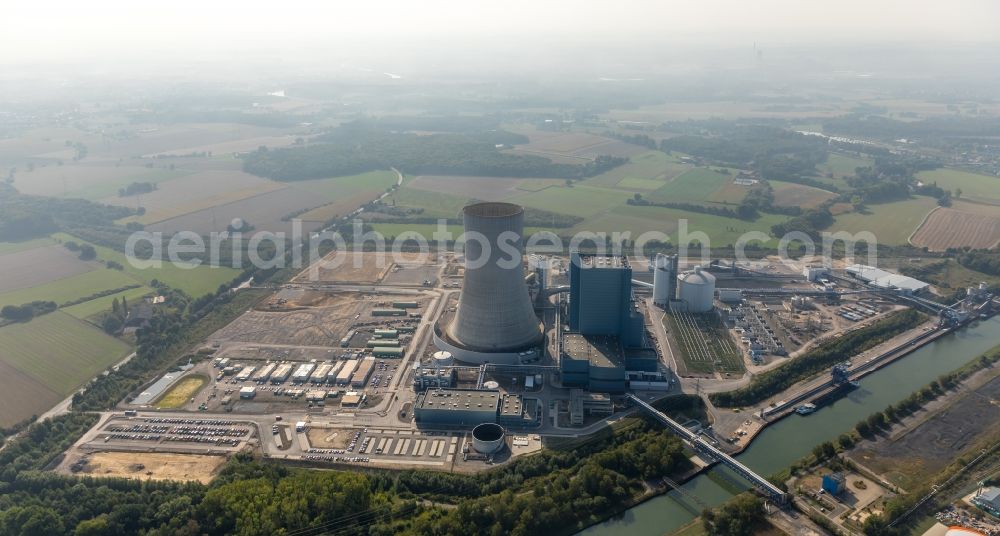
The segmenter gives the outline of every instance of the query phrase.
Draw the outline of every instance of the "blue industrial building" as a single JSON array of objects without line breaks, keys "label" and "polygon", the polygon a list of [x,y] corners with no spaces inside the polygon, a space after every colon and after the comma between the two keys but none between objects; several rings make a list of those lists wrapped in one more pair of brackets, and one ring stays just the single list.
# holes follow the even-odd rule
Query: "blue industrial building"
[{"label": "blue industrial building", "polygon": [[644,351],[646,347],[644,319],[639,310],[632,291],[632,270],[624,256],[584,255],[575,252],[571,255],[569,272],[570,286],[568,309],[568,330],[561,335],[559,357],[562,384],[567,387],[577,387],[599,392],[620,393],[626,391],[628,371],[656,372],[659,366],[655,350]]},{"label": "blue industrial building", "polygon": [[571,254],[570,271],[569,327],[571,331],[586,335],[617,336],[625,347],[641,347],[644,342],[644,319],[635,306],[632,290],[632,270],[624,256],[581,255],[575,252]]}]

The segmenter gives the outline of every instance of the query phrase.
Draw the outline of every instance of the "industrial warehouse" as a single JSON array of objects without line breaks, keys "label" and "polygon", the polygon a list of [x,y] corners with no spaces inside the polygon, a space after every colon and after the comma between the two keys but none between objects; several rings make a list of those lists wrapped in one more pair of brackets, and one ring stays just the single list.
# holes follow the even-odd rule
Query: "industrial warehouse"
[{"label": "industrial warehouse", "polygon": [[[380,266],[363,252],[359,266],[324,272],[319,283],[293,281],[206,339],[187,364],[142,387],[120,406],[136,419],[194,416],[253,424],[258,439],[226,444],[228,449],[254,444],[267,456],[315,463],[473,472],[542,449],[547,437],[590,435],[627,412],[646,411],[702,449],[719,449],[708,458],[726,463],[727,452],[738,452],[746,443],[747,430],[788,413],[802,415],[857,383],[848,366],[831,369],[833,386],[742,417],[678,425],[647,404],[679,395],[683,385],[707,386],[767,370],[798,358],[821,340],[856,330],[901,309],[917,308],[937,317],[939,326],[950,326],[989,312],[990,295],[983,288],[971,289],[969,300],[951,308],[926,300],[927,283],[863,265],[824,266],[805,262],[789,267],[766,259],[740,264],[725,260],[691,262],[674,254],[657,253],[647,258],[574,250],[562,255],[541,255],[523,251],[524,209],[514,204],[489,202],[463,208],[464,231],[481,233],[489,247],[472,242],[460,253],[438,252],[424,258],[403,256],[408,269],[420,272],[412,282],[394,283],[395,264]],[[150,449],[163,452],[210,453],[212,445],[140,434],[96,433],[79,451]],[[745,476],[765,493],[776,493],[749,473]]]}]

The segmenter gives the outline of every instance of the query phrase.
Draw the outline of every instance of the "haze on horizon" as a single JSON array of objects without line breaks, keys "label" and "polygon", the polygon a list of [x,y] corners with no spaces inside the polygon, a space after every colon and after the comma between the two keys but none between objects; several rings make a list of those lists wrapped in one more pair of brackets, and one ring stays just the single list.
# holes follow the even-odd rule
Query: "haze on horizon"
[{"label": "haze on horizon", "polygon": [[446,62],[449,54],[524,56],[529,48],[568,51],[665,45],[710,50],[754,46],[772,47],[816,45],[835,48],[879,44],[926,47],[970,44],[992,48],[1000,39],[1000,3],[983,0],[931,2],[845,0],[835,5],[783,0],[711,0],[695,3],[634,0],[613,4],[593,1],[536,2],[525,0],[498,2],[380,0],[353,2],[173,1],[159,7],[120,0],[81,2],[59,0],[12,4],[3,8],[4,32],[0,33],[0,65],[11,67],[147,61],[214,61],[248,57],[247,53],[298,60],[359,57],[415,57],[434,62]]}]

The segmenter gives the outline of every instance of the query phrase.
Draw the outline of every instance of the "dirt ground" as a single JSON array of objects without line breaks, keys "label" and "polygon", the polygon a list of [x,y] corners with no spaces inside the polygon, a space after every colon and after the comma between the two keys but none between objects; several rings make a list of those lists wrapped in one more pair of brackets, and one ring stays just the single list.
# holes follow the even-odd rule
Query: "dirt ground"
[{"label": "dirt ground", "polygon": [[915,426],[910,426],[887,438],[881,438],[874,443],[866,442],[852,452],[851,457],[872,470],[904,488],[938,472],[954,460],[956,455],[992,434],[996,434],[996,428],[990,425],[996,423],[1000,415],[997,405],[1000,398],[1000,375],[989,369],[985,371],[993,373],[992,379],[970,392],[964,391],[957,396],[950,396],[945,409],[936,409],[943,401],[932,402],[930,408],[919,412],[914,418],[923,420]]},{"label": "dirt ground", "polygon": [[226,460],[224,456],[163,453],[98,452],[84,456],[88,461],[80,473],[95,476],[120,477],[139,479],[161,480],[198,481],[207,484],[212,480]]},{"label": "dirt ground", "polygon": [[310,446],[316,448],[343,449],[349,444],[356,430],[350,429],[324,428],[310,427],[307,432]]}]

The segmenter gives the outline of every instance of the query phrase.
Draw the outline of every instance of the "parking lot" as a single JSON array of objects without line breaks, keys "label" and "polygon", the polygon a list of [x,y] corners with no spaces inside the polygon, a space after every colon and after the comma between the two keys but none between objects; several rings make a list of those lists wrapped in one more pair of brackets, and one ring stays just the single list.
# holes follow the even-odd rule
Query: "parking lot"
[{"label": "parking lot", "polygon": [[120,447],[132,450],[139,448],[154,450],[173,450],[177,447],[207,447],[213,450],[221,449],[227,451],[236,450],[254,436],[255,427],[252,423],[233,420],[206,419],[158,418],[131,418],[126,417],[110,419],[89,442],[89,446],[102,449]]}]

